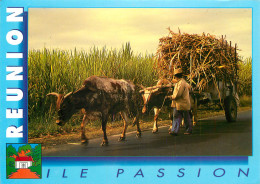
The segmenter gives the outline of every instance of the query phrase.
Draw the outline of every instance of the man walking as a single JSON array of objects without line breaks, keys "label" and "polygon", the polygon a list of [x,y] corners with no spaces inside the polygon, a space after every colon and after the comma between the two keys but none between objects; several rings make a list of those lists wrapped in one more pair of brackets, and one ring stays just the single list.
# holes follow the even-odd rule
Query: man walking
[{"label": "man walking", "polygon": [[191,106],[189,94],[191,88],[189,84],[183,79],[183,73],[181,68],[179,68],[174,70],[174,75],[177,83],[175,85],[174,89],[173,94],[171,97],[175,106],[173,111],[173,117],[172,128],[170,132],[171,135],[177,135],[180,125],[183,117],[184,121],[186,130],[184,134],[188,135],[192,133],[192,124],[190,114]]}]

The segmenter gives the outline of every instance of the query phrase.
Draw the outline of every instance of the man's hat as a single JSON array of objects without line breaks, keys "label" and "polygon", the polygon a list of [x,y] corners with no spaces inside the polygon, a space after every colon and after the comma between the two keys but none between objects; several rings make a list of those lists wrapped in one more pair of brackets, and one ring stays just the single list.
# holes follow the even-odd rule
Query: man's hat
[{"label": "man's hat", "polygon": [[174,71],[174,75],[181,74],[183,74],[183,72],[181,68],[175,68]]}]

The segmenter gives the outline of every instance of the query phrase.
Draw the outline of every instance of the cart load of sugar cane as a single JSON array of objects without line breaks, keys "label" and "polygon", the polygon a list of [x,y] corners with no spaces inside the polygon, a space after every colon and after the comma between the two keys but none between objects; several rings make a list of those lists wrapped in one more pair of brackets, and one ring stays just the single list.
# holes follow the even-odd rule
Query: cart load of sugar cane
[{"label": "cart load of sugar cane", "polygon": [[159,77],[169,78],[173,77],[174,68],[182,68],[184,76],[186,76],[187,81],[191,84],[194,90],[201,92],[207,89],[208,85],[212,82],[216,84],[217,81],[225,80],[236,81],[237,77],[238,63],[239,58],[237,54],[237,46],[232,46],[232,43],[227,41],[225,37],[218,38],[213,35],[203,33],[203,35],[182,33],[179,30],[179,33],[175,33],[169,29],[169,35],[165,37],[159,38],[159,44],[155,58],[155,68],[157,69]]}]

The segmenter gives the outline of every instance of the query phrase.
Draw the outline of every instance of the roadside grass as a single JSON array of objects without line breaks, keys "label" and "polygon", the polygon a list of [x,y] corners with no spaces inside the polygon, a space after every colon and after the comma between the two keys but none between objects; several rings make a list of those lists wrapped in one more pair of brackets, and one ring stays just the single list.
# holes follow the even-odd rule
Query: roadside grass
[{"label": "roadside grass", "polygon": [[240,98],[240,106],[243,107],[252,106],[252,96],[244,95],[241,97]]}]

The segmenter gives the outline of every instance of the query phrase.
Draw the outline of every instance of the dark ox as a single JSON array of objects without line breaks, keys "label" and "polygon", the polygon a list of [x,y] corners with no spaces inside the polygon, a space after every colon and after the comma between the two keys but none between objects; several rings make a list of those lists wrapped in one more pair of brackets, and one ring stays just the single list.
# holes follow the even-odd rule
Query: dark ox
[{"label": "dark ox", "polygon": [[88,140],[85,135],[85,126],[88,121],[100,118],[102,122],[103,140],[101,145],[108,145],[108,141],[106,133],[106,126],[108,119],[109,115],[113,115],[120,112],[123,118],[124,122],[124,128],[119,140],[125,140],[125,135],[126,131],[129,121],[129,114],[133,114],[134,118],[133,124],[137,126],[137,136],[140,137],[141,135],[141,131],[139,125],[139,117],[137,103],[137,97],[136,86],[132,83],[128,81],[124,80],[118,80],[110,78],[105,77],[91,76],[85,80],[82,87],[75,92],[71,92],[65,95],[65,96],[57,93],[53,93],[47,94],[57,96],[56,108],[58,109],[58,120],[55,122],[59,125],[64,125],[65,122],[70,119],[72,115],[81,109],[83,109],[84,115],[83,120],[81,124],[81,142],[87,144]]},{"label": "dark ox", "polygon": [[[173,109],[171,106],[172,100],[171,100],[166,96],[171,96],[173,92],[173,88],[165,87],[161,87],[163,88],[159,88],[151,90],[142,90],[143,103],[144,105],[142,111],[142,113],[149,112],[152,108],[154,111],[154,123],[152,132],[154,133],[158,132],[158,117],[162,107],[164,107],[168,110],[170,119],[172,120],[173,116]],[[197,121],[197,107],[195,104],[195,99],[191,97],[191,108],[193,115],[193,124],[195,125]],[[168,85],[172,83],[166,79],[162,79],[157,82],[156,86],[163,85]]]}]

